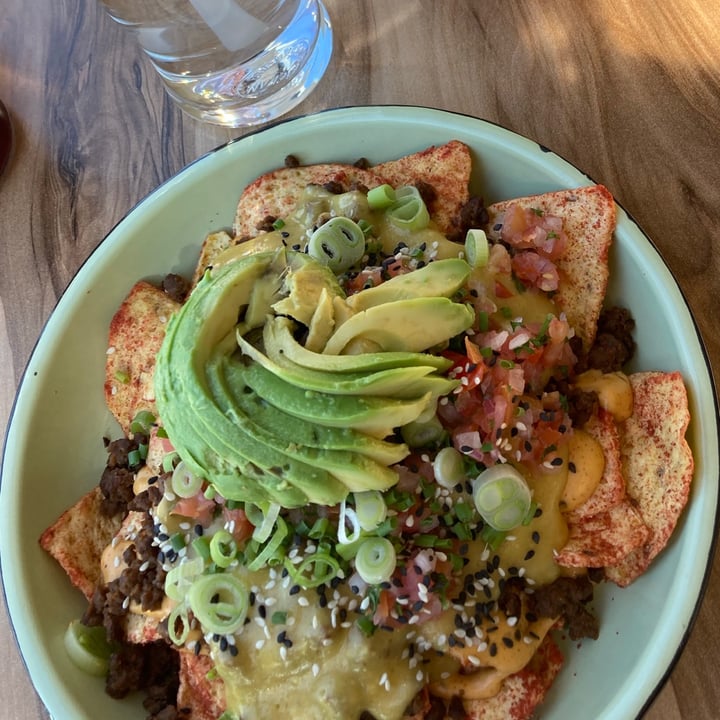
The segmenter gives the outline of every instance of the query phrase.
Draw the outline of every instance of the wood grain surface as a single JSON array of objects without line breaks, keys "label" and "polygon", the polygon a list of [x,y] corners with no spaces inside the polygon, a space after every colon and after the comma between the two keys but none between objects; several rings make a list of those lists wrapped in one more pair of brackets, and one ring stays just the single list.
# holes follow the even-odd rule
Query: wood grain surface
[{"label": "wood grain surface", "polygon": [[[363,0],[325,0],[334,22],[335,50],[331,65],[316,91],[292,115],[353,104],[416,104],[456,111],[491,120],[544,144],[606,185],[654,241],[684,291],[702,333],[716,373],[720,363],[720,165],[720,4],[713,0]],[[112,23],[91,0],[4,0],[0,20],[0,94],[15,125],[16,145],[8,169],[0,181],[0,424],[6,425],[18,382],[38,336],[55,303],[85,258],[131,207],[165,179],[202,154],[243,132],[204,125],[182,115],[163,92],[159,80],[126,31]],[[644,717],[648,720],[708,719],[720,717],[720,566],[715,562],[693,632],[664,688]],[[49,717],[26,675],[4,607],[0,611],[0,719],[33,720]]]}]

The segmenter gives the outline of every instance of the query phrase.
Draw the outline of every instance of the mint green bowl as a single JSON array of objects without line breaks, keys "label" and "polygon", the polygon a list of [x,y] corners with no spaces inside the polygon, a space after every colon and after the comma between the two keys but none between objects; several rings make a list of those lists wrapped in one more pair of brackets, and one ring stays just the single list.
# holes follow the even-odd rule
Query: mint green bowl
[{"label": "mint green bowl", "polygon": [[[104,464],[103,435],[119,433],[103,402],[103,378],[107,331],[111,317],[133,283],[141,277],[158,279],[168,272],[188,273],[194,265],[200,244],[207,233],[231,226],[240,189],[259,174],[282,164],[286,154],[296,154],[303,162],[352,161],[365,156],[375,163],[453,139],[465,141],[474,151],[474,186],[488,202],[556,189],[591,184],[587,176],[538,144],[485,121],[440,111],[411,107],[365,107],[334,110],[281,123],[224,146],[193,163],[142,201],[114,228],[78,272],[47,323],[26,370],[15,403],[5,445],[0,510],[4,532],[1,560],[7,602],[20,648],[37,691],[54,718],[140,720],[146,716],[138,698],[117,702],[104,695],[103,682],[86,676],[67,661],[61,638],[68,622],[82,613],[85,602],[56,565],[36,543],[43,530],[98,481]],[[696,458],[696,473],[690,501],[669,546],[645,575],[625,591],[609,585],[597,592],[596,609],[601,622],[601,639],[565,646],[567,662],[541,710],[544,720],[573,720],[579,716],[615,720],[637,717],[656,694],[684,645],[700,600],[714,543],[719,474],[717,400],[706,355],[686,301],[656,249],[627,214],[620,210],[611,263],[610,299],[630,307],[637,321],[637,369],[681,370],[689,389],[692,419],[688,435]]]}]

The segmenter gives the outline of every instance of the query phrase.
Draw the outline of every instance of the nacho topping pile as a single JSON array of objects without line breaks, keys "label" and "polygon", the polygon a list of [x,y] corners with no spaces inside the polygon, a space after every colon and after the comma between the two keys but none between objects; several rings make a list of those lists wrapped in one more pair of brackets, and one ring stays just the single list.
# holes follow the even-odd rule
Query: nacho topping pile
[{"label": "nacho topping pile", "polygon": [[296,160],[255,180],[240,196],[233,232],[208,236],[192,279],[168,276],[161,287],[138,281],[112,320],[106,367],[105,397],[125,436],[108,443],[108,463],[100,483],[43,534],[41,541],[89,601],[88,612],[67,631],[73,657],[92,671],[107,672],[107,690],[114,698],[145,688],[149,718],[226,720],[276,717],[291,706],[294,717],[404,719],[434,717],[531,718],[563,665],[556,634],[596,639],[601,631],[591,605],[597,583],[631,584],[664,549],[688,498],[694,462],[684,436],[690,419],[684,382],[677,372],[627,372],[634,350],[632,315],[625,309],[604,307],[616,206],[601,185],[485,205],[470,193],[470,152],[455,141],[379,165],[300,165]]}]

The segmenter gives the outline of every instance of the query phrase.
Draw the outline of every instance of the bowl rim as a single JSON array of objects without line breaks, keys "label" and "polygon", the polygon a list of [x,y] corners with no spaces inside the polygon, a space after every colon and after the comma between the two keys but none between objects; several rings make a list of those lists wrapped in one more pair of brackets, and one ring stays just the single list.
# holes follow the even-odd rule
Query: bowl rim
[{"label": "bowl rim", "polygon": [[[132,206],[106,233],[80,264],[43,323],[20,377],[8,417],[0,462],[0,496],[4,499],[11,491],[8,486],[13,478],[6,474],[7,459],[12,456],[11,441],[15,433],[16,418],[31,367],[48,328],[55,320],[67,297],[86,280],[87,268],[95,257],[104,251],[118,228],[126,223],[139,209],[152,202],[170,186],[192,171],[195,166],[207,162],[210,158],[236,144],[247,142],[255,136],[285,125],[346,112],[383,111],[393,114],[411,112],[440,120],[444,117],[462,119],[491,126],[515,139],[532,143],[595,185],[593,178],[566,158],[544,145],[495,121],[466,113],[441,109],[422,105],[390,103],[382,104],[336,106],[310,113],[281,118],[216,146],[190,162],[159,184]],[[711,361],[695,315],[685,295],[656,244],[635,219],[617,200],[613,198],[627,220],[648,243],[682,299],[684,309],[690,318],[703,362],[701,367],[703,379],[707,381],[711,390],[714,413],[716,443],[713,447],[716,460],[720,446],[720,409]],[[671,674],[685,647],[697,619],[709,581],[720,528],[720,508],[715,504],[712,533],[704,563],[704,572],[688,621],[665,671],[652,688],[636,717],[640,717],[654,701]],[[0,575],[2,579],[2,589],[15,642],[35,690],[44,702],[46,697],[39,687],[37,676],[31,673],[19,636],[13,611],[15,601],[9,597],[2,560],[4,554],[0,548]],[[5,515],[8,502],[0,502],[0,516]],[[720,485],[720,471],[717,477],[708,478]]]}]

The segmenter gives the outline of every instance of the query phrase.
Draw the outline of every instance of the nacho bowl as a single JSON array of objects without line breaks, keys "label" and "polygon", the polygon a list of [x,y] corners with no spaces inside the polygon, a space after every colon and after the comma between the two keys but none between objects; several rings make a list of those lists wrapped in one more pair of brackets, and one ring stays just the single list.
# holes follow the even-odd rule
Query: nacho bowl
[{"label": "nacho bowl", "polygon": [[[62,638],[69,621],[83,613],[85,602],[53,560],[42,551],[37,541],[43,530],[99,480],[106,459],[102,436],[117,437],[121,433],[104,405],[103,386],[108,323],[132,285],[140,278],[158,280],[170,271],[190,275],[205,235],[231,226],[241,188],[263,172],[281,165],[289,153],[304,162],[353,161],[363,156],[376,163],[454,139],[467,143],[473,151],[473,189],[489,202],[592,183],[590,179],[556,155],[533,142],[485,121],[440,111],[405,107],[344,108],[284,122],[230,143],[196,161],[144,199],[106,237],[76,275],[46,325],[25,372],[11,418],[4,451],[1,513],[6,535],[2,551],[2,569],[8,606],[23,657],[39,695],[55,718],[145,718],[139,697],[116,702],[105,695],[102,680],[94,680],[68,662]],[[625,590],[606,583],[597,588],[594,607],[600,621],[600,640],[563,644],[566,663],[541,709],[544,719],[575,718],[579,706],[587,718],[636,718],[652,700],[681,652],[700,602],[714,543],[719,469],[716,395],[702,342],[682,294],[655,248],[631,219],[620,208],[610,270],[609,301],[629,307],[636,320],[637,351],[632,370],[680,370],[688,387],[691,417],[688,439],[694,453],[696,471],[690,499],[671,542],[647,573]]]}]

